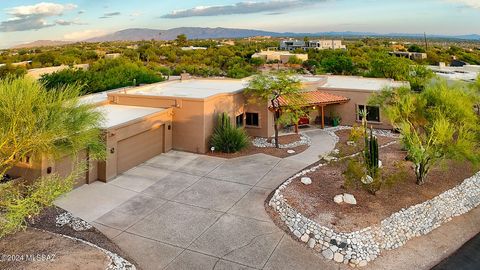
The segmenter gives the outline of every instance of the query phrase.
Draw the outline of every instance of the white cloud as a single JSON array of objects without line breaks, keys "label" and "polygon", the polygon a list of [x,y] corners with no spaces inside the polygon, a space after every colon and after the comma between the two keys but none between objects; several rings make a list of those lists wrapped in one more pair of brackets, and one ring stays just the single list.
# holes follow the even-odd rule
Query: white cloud
[{"label": "white cloud", "polygon": [[69,4],[61,5],[63,4],[49,3],[43,2],[34,5],[24,6],[19,6],[7,9],[7,14],[17,17],[22,17],[34,15],[42,15],[46,16],[61,15],[65,11],[72,10],[78,7],[74,4]]},{"label": "white cloud", "polygon": [[447,0],[448,2],[460,4],[467,7],[480,9],[480,0]]},{"label": "white cloud", "polygon": [[177,10],[165,15],[161,16],[161,18],[172,18],[170,19],[199,16],[216,16],[221,15],[242,14],[246,14],[264,12],[271,12],[275,11],[301,7],[305,8],[308,5],[328,1],[326,0],[269,0],[271,1],[257,2],[239,2],[230,5],[208,6],[199,6],[189,9]]},{"label": "white cloud", "polygon": [[[58,16],[63,14],[63,12],[75,9],[77,6],[73,4],[60,4],[43,2],[33,5],[18,6],[6,9],[6,13],[12,17],[0,23],[0,32],[9,32],[33,30],[49,27],[56,25],[56,22],[48,22],[46,18],[53,16]],[[59,24],[62,25],[68,25],[65,21],[61,20]]]},{"label": "white cloud", "polygon": [[88,29],[90,30],[86,30],[75,32],[69,33],[64,35],[64,39],[69,40],[82,40],[95,37],[100,36],[107,34],[108,33],[104,30],[96,29]]}]

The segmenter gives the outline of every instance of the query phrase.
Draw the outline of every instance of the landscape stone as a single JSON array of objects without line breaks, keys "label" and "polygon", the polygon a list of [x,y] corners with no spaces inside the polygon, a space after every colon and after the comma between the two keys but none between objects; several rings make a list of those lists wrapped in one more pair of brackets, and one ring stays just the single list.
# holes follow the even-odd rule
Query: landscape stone
[{"label": "landscape stone", "polygon": [[334,202],[338,204],[343,203],[343,201],[344,199],[342,194],[338,194],[340,195],[336,195],[334,198]]},{"label": "landscape stone", "polygon": [[308,245],[310,248],[314,248],[316,244],[316,242],[314,238],[310,238],[308,241]]},{"label": "landscape stone", "polygon": [[344,193],[343,196],[343,201],[348,204],[356,205],[357,203],[356,199],[355,198],[352,194]]},{"label": "landscape stone", "polygon": [[312,181],[310,177],[303,177],[302,176],[301,181],[304,185],[309,185],[313,182]]},{"label": "landscape stone", "polygon": [[334,261],[341,263],[343,262],[344,258],[344,256],[340,253],[336,252],[334,255]]},{"label": "landscape stone", "polygon": [[295,152],[295,150],[290,149],[286,151],[288,152],[286,153],[290,154],[294,154]]},{"label": "landscape stone", "polygon": [[308,234],[303,234],[305,235],[301,236],[301,241],[306,243],[307,241],[308,243],[309,238],[310,238]]},{"label": "landscape stone", "polygon": [[327,259],[329,260],[333,259],[334,255],[332,251],[329,249],[324,249],[326,250],[322,251],[322,255]]}]

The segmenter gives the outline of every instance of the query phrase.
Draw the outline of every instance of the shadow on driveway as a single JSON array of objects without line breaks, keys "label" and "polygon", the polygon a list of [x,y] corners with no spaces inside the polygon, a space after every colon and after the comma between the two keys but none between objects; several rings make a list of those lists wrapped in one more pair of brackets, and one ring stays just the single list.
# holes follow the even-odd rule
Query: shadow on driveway
[{"label": "shadow on driveway", "polygon": [[466,243],[452,255],[445,259],[436,266],[431,269],[433,270],[455,270],[459,269],[464,270],[475,270],[480,269],[480,234],[478,234]]}]

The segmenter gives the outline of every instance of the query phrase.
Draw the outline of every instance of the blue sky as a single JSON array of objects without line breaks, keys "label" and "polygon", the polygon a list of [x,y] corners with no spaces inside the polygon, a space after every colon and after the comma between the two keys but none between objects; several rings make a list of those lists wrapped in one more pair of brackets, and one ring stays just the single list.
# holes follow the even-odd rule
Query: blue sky
[{"label": "blue sky", "polygon": [[395,33],[465,34],[480,34],[480,0],[227,0],[223,1],[215,0],[200,1],[194,0],[167,0],[157,1],[137,0],[133,1],[113,0],[102,1],[86,0],[30,1],[0,0],[0,47],[4,48],[17,44],[41,39],[58,40],[80,40],[127,28],[140,27],[163,29],[186,26],[243,28],[286,32],[360,31],[364,32]]}]

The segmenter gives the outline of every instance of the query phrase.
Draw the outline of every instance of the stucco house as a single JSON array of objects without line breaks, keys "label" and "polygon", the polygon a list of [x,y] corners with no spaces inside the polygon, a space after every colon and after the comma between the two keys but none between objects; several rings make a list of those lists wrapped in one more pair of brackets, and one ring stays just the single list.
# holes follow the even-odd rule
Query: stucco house
[{"label": "stucco house", "polygon": [[[206,153],[209,149],[209,139],[213,131],[217,115],[224,112],[228,113],[235,125],[244,127],[251,136],[270,137],[274,132],[274,115],[267,104],[249,102],[243,93],[248,84],[249,79],[200,79],[183,77],[183,79],[99,93],[83,97],[82,102],[93,104],[106,116],[103,126],[107,152],[106,160],[100,162],[89,160],[87,151],[82,152],[76,157],[66,157],[53,161],[43,158],[39,160],[28,160],[9,171],[11,175],[32,178],[53,173],[68,174],[71,170],[75,160],[88,160],[88,172],[77,181],[77,186],[99,180],[106,182],[123,172],[157,155],[173,149],[197,153]],[[367,117],[369,124],[376,128],[387,129],[392,127],[385,119],[378,108],[368,106],[367,101],[372,94],[386,87],[399,87],[407,84],[387,79],[377,79],[347,76],[299,76],[305,96],[305,106],[310,107],[309,122],[323,128],[334,115],[340,117],[342,125],[353,125],[361,121],[358,117],[358,110],[366,108],[369,113]]]}]

